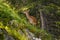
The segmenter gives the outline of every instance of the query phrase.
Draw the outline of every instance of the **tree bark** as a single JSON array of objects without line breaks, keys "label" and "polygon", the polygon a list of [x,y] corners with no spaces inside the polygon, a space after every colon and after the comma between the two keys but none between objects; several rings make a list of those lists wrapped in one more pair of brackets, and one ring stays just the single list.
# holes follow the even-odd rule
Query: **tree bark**
[{"label": "tree bark", "polygon": [[45,28],[45,22],[44,17],[42,11],[43,10],[39,10],[40,14],[40,16],[41,28],[43,31]]}]

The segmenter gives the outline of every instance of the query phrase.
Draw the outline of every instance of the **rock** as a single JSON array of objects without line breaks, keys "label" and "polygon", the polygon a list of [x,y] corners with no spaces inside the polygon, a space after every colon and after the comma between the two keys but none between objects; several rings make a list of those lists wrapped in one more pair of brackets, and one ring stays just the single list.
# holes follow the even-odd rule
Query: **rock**
[{"label": "rock", "polygon": [[36,38],[35,35],[28,30],[27,29],[25,30],[27,33],[27,35],[30,40],[41,40],[41,38]]},{"label": "rock", "polygon": [[37,38],[33,37],[33,40],[41,40],[41,38]]},{"label": "rock", "polygon": [[16,40],[14,38],[8,35],[4,35],[5,40]]}]

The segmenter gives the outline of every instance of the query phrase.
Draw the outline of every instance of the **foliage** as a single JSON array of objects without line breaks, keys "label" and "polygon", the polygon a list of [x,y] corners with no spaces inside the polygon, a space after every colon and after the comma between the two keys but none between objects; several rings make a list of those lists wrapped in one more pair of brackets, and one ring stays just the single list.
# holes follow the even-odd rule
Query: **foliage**
[{"label": "foliage", "polygon": [[[27,19],[24,14],[20,12],[23,12],[23,11],[31,8],[32,10],[35,10],[35,11],[30,11],[31,15],[36,15],[32,13],[36,13],[35,11],[37,11],[40,10],[40,4],[42,9],[43,9],[44,12],[45,12],[45,15],[47,15],[46,19],[48,20],[47,22],[51,23],[49,21],[49,18],[52,19],[53,21],[55,20],[55,18],[59,18],[60,15],[60,12],[59,12],[60,10],[59,9],[60,7],[56,5],[54,5],[54,3],[51,3],[49,4],[50,0],[36,0],[36,1],[35,0],[29,0],[26,2],[26,4],[23,3],[24,0],[22,1],[22,0],[16,0],[14,1],[14,0],[9,0],[9,2],[12,1],[12,3],[10,4],[5,1],[2,0],[0,1],[0,29],[3,29],[6,30],[6,32],[8,32],[8,35],[10,35],[16,39],[18,39],[18,40],[28,40],[28,37],[26,36],[27,35],[27,32],[25,31],[25,29],[28,29],[29,31],[32,32],[36,37],[41,37],[42,40],[54,40],[53,37],[52,37],[53,35],[50,34],[50,33],[48,33],[45,30],[41,30],[41,28],[38,27],[38,26],[34,26],[34,25],[32,25],[27,21]],[[55,23],[60,30],[60,21],[57,20],[56,22],[52,22],[52,23]],[[12,20],[16,20],[14,21],[14,24],[11,25],[10,21],[12,21]],[[3,37],[4,34],[3,33],[1,34],[2,35],[2,38],[1,39],[3,40],[4,37]],[[24,33],[22,35],[21,32],[18,32],[20,30]],[[16,1],[18,2],[17,4],[14,4]],[[16,7],[13,6],[17,6],[18,9],[16,9]],[[49,26],[48,29],[49,27],[54,27],[49,25],[48,25]],[[18,6],[16,5],[19,4]],[[52,16],[52,14],[54,15]],[[39,20],[41,19],[39,18]],[[37,9],[34,9],[37,8]],[[19,4],[19,3],[21,3]],[[12,5],[14,5],[12,6]],[[46,6],[46,5],[48,5]],[[38,6],[36,7],[36,6]],[[48,13],[46,14],[46,13]],[[25,0],[26,1],[26,0]],[[21,5],[20,4],[21,4]],[[20,5],[20,6],[19,5]],[[43,8],[42,7],[43,7]],[[39,14],[38,14],[39,15]],[[53,18],[53,19],[52,19]],[[59,19],[60,20],[60,19]],[[39,24],[40,25],[40,24]],[[3,32],[3,31],[2,31]]]}]

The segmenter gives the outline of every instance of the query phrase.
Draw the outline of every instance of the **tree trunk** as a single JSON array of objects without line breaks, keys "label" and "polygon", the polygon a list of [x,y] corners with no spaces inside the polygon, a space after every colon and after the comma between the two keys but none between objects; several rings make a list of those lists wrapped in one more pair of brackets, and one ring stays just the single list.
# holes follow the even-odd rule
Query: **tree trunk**
[{"label": "tree trunk", "polygon": [[45,22],[44,17],[42,11],[43,10],[38,11],[40,12],[40,16],[41,28],[43,31],[45,28]]}]

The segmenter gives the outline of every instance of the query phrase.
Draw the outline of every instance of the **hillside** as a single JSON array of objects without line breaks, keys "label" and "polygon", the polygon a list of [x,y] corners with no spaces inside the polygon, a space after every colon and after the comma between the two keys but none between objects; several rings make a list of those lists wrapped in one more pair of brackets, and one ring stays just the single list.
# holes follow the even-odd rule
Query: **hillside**
[{"label": "hillside", "polygon": [[[60,40],[60,3],[59,5],[60,1],[58,0],[54,0],[56,1],[52,0],[1,0],[0,3],[0,40]],[[31,24],[36,21],[35,20],[35,18],[37,22],[36,23],[38,24],[35,25]],[[24,12],[27,13],[30,13],[25,15]],[[29,22],[33,22],[31,23]],[[29,9],[29,12],[28,11]]]}]

